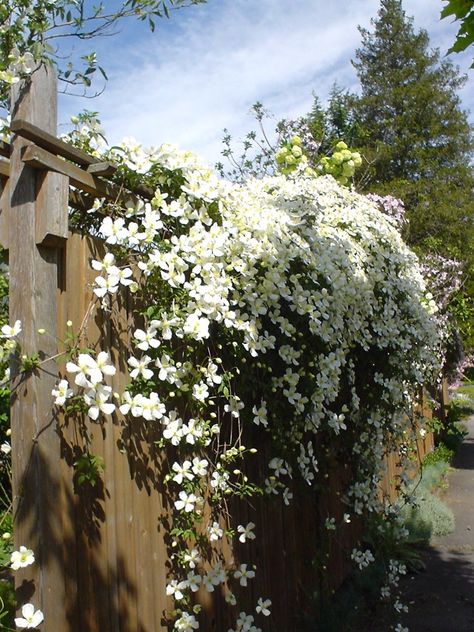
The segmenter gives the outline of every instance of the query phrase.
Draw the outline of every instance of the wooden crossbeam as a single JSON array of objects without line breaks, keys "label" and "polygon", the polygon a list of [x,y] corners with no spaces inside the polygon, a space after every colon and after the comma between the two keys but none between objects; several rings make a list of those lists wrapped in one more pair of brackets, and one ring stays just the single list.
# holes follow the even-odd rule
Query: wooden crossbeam
[{"label": "wooden crossbeam", "polygon": [[59,139],[55,136],[22,119],[16,119],[11,124],[11,130],[16,134],[31,141],[36,145],[55,155],[65,158],[86,167],[98,161],[97,159],[65,142]]},{"label": "wooden crossbeam", "polygon": [[87,171],[92,174],[105,177],[114,175],[117,170],[117,166],[109,161],[102,162],[97,162],[88,166]]},{"label": "wooden crossbeam", "polygon": [[70,184],[79,189],[96,197],[104,197],[114,202],[137,204],[139,200],[135,195],[124,189],[116,185],[107,182],[73,164],[62,159],[35,145],[30,145],[24,148],[22,155],[23,162],[37,169],[45,169],[61,173],[69,177]]},{"label": "wooden crossbeam", "polygon": [[[74,189],[69,189],[69,204],[71,207],[84,212],[92,208],[93,203],[96,196],[94,195],[83,194],[80,190]],[[8,179],[10,174],[10,164],[8,160],[0,160],[0,178],[4,179]],[[97,211],[100,215],[101,211]]]},{"label": "wooden crossbeam", "polygon": [[[59,156],[79,165],[86,168],[88,173],[94,176],[111,177],[116,171],[118,167],[109,161],[98,162],[96,157],[90,155],[59,139],[36,126],[22,119],[18,119],[13,121],[11,125],[12,132],[26,139],[31,141],[39,148],[45,150],[55,158]],[[147,199],[151,199],[154,195],[153,189],[145,185],[139,185],[133,188],[133,192],[138,195]],[[98,179],[93,182],[89,179],[81,178],[85,187],[88,182],[94,190],[83,189],[95,195],[95,191],[101,187]],[[98,196],[104,196],[110,199],[116,199],[116,194],[112,198],[106,193],[97,193]],[[4,151],[9,153],[9,145],[5,144]],[[0,144],[0,155],[2,155],[2,147]],[[124,189],[119,188],[114,190],[122,191]],[[108,185],[104,183],[106,187],[115,185]],[[60,173],[65,173],[62,169]]]},{"label": "wooden crossbeam", "polygon": [[[93,207],[92,206],[94,201],[94,196],[83,194],[80,190],[69,188],[69,206],[81,211],[86,211]],[[10,174],[10,164],[8,160],[0,160],[0,178],[4,179],[8,179]]]}]

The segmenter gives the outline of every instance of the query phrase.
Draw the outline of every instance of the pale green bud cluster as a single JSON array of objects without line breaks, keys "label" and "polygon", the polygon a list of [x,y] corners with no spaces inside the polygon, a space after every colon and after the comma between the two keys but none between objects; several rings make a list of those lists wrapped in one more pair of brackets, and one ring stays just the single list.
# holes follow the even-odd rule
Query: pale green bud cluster
[{"label": "pale green bud cluster", "polygon": [[275,157],[279,169],[285,176],[296,170],[298,166],[302,163],[306,164],[308,160],[301,147],[302,143],[300,136],[294,136],[287,142],[283,143],[281,147],[277,152]]},{"label": "pale green bud cluster", "polygon": [[347,185],[354,174],[356,169],[362,165],[362,159],[360,153],[351,151],[345,142],[339,141],[335,147],[334,153],[329,157],[323,157],[320,163],[320,171],[324,174],[331,174],[341,185]]}]

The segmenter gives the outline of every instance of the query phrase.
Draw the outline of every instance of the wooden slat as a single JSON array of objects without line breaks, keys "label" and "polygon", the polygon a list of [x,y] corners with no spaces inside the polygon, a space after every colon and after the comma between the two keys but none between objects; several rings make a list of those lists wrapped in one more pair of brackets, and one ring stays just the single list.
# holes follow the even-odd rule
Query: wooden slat
[{"label": "wooden slat", "polygon": [[97,159],[67,143],[59,139],[55,136],[34,125],[23,119],[17,119],[11,122],[11,131],[32,142],[38,146],[56,155],[61,156],[78,164],[86,167],[97,162]]},{"label": "wooden slat", "polygon": [[88,166],[87,171],[92,174],[105,177],[114,175],[117,170],[117,166],[110,162],[107,161],[103,162],[97,162]]},{"label": "wooden slat", "polygon": [[9,247],[9,233],[10,227],[9,216],[10,202],[9,179],[1,181],[0,182],[0,246],[7,251]]},{"label": "wooden slat", "polygon": [[53,172],[41,172],[37,174],[37,202],[38,208],[36,214],[36,243],[50,247],[59,247],[63,246],[68,236],[68,202],[69,182],[67,177],[62,174]]},{"label": "wooden slat", "polygon": [[70,184],[96,197],[104,197],[114,202],[137,204],[139,200],[135,195],[122,188],[104,181],[71,163],[64,160],[35,145],[31,145],[25,148],[22,157],[25,163],[37,169],[46,169],[61,173],[69,177]]}]

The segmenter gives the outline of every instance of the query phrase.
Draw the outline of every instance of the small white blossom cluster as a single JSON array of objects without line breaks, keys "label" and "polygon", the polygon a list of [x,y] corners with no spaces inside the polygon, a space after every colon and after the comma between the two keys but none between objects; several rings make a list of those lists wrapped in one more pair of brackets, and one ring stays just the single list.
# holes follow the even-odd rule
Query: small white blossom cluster
[{"label": "small white blossom cluster", "polygon": [[[113,395],[111,386],[104,384],[105,378],[116,374],[116,368],[110,364],[110,358],[108,352],[100,351],[95,358],[87,353],[79,353],[75,362],[70,361],[66,363],[66,369],[68,373],[75,374],[74,383],[83,389],[82,399],[86,407],[88,416],[93,420],[97,420],[100,414],[110,415],[115,411],[116,405],[110,401]],[[54,402],[57,406],[64,406],[67,400],[74,396],[74,392],[67,380],[62,379],[52,391]]]},{"label": "small white blossom cluster", "polygon": [[0,71],[0,80],[10,85],[13,85],[19,82],[22,77],[31,74],[35,65],[35,61],[33,55],[28,51],[23,54],[21,54],[18,48],[14,47],[11,51],[8,57],[9,64],[6,70]]},{"label": "small white blossom cluster", "polygon": [[[115,264],[115,256],[111,253],[107,253],[102,261],[93,260],[91,264],[93,269],[102,273],[102,275],[96,277],[95,282],[94,293],[99,297],[104,299],[109,295],[117,293],[120,285],[127,287],[133,283],[132,274],[132,270],[128,267],[119,268]],[[107,304],[103,299],[103,305]]]},{"label": "small white blossom cluster", "polygon": [[361,569],[365,568],[370,564],[375,561],[375,559],[372,553],[369,549],[362,551],[355,549],[354,548],[351,554],[351,558],[357,565]]}]

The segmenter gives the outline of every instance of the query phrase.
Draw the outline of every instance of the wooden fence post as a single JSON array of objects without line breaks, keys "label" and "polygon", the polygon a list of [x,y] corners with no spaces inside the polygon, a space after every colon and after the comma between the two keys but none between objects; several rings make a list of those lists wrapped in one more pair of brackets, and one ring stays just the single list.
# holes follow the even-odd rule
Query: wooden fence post
[{"label": "wooden fence post", "polygon": [[[68,178],[59,174],[38,172],[22,162],[22,151],[29,142],[14,135],[10,160],[8,235],[10,282],[10,323],[21,320],[22,330],[20,337],[21,349],[12,366],[12,389],[11,412],[14,521],[15,548],[24,545],[36,551],[36,563],[16,573],[16,585],[19,604],[31,602],[45,614],[44,631],[65,632],[69,629],[65,609],[65,590],[62,512],[64,491],[60,473],[60,443],[54,416],[52,390],[57,382],[57,366],[55,360],[48,360],[57,353],[57,299],[59,268],[61,261],[59,246],[64,239],[64,226],[67,221],[67,200]],[[24,119],[56,135],[57,119],[57,96],[56,77],[53,69],[40,66],[27,81],[21,82],[14,87],[12,98],[12,120]],[[27,374],[20,372],[21,354],[31,355],[38,353],[42,364]],[[44,328],[47,332],[42,335],[37,331]]]}]

